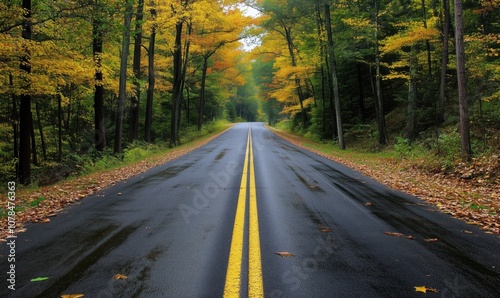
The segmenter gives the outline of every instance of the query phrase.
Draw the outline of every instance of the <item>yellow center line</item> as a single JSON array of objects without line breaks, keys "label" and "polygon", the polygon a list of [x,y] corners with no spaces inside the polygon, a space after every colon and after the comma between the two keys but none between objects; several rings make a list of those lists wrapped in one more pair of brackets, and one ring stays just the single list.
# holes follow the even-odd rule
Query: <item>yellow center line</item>
[{"label": "yellow center line", "polygon": [[[255,178],[251,132],[251,126],[248,133],[244,164],[236,212],[231,244],[224,293],[224,297],[239,298],[241,289],[241,271],[243,260],[243,254],[247,190],[249,187],[249,221],[248,226],[249,230],[248,267],[248,297],[264,297],[263,288],[260,243]],[[249,186],[247,182],[249,179]]]},{"label": "yellow center line", "polygon": [[260,244],[259,228],[256,190],[255,181],[255,175],[253,159],[253,148],[252,144],[251,131],[250,132],[250,165],[249,174],[250,186],[249,193],[250,197],[249,208],[249,264],[248,266],[249,282],[248,297],[264,297],[263,287],[262,270]]},{"label": "yellow center line", "polygon": [[248,165],[250,138],[250,133],[247,139],[247,141],[243,171],[238,200],[233,231],[230,250],[229,259],[224,292],[224,297],[239,297],[241,281],[241,270],[244,236],[244,229],[247,185]]}]

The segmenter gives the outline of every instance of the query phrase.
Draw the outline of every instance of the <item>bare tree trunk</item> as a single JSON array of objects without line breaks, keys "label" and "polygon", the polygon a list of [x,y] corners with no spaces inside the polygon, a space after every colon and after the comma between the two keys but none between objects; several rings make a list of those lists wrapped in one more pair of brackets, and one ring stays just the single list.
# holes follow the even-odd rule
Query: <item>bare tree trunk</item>
[{"label": "bare tree trunk", "polygon": [[[13,150],[14,148],[13,156],[15,161],[16,159],[15,167],[15,171],[16,177],[20,177],[18,175],[18,167],[19,153],[18,138],[19,140],[18,131],[19,115],[17,109],[17,99],[14,93],[12,93],[12,107],[11,120],[13,132]],[[13,77],[11,73],[9,76],[9,82],[10,86],[13,86]]]},{"label": "bare tree trunk", "polygon": [[60,94],[57,95],[58,105],[58,162],[61,162],[62,160],[62,112],[63,114],[62,107],[62,99]]},{"label": "bare tree trunk", "polygon": [[130,119],[129,138],[129,142],[138,138],[139,122],[139,107],[141,91],[141,87],[140,80],[142,79],[141,66],[141,56],[142,34],[143,9],[144,5],[144,0],[138,0],[138,4],[137,8],[135,29],[134,38],[133,66],[133,70],[135,77],[134,85],[135,93],[131,98],[130,105]]},{"label": "bare tree trunk", "polygon": [[417,85],[416,81],[418,62],[416,47],[415,45],[411,45],[410,62],[410,76],[409,81],[407,110],[406,121],[406,127],[404,137],[408,139],[413,140],[415,136],[416,124],[416,111],[417,89]]},{"label": "bare tree trunk", "polygon": [[[304,107],[303,103],[305,99],[303,91],[301,85],[300,80],[301,79],[296,76],[295,77],[295,82],[297,89],[297,93],[301,110],[302,120],[302,124],[303,128],[305,128],[307,123],[307,114]],[[294,50],[293,41],[291,35],[290,28],[288,28],[283,22],[283,28],[285,32],[285,35],[289,52],[292,62],[291,60],[292,67],[296,67],[297,66],[295,54]]]},{"label": "bare tree trunk", "polygon": [[445,119],[444,118],[445,109],[446,91],[446,79],[448,67],[447,68],[449,57],[449,46],[450,24],[450,13],[449,0],[442,0],[443,8],[443,14],[444,14],[442,38],[443,38],[442,54],[441,63],[440,85],[439,92],[439,102],[438,123],[443,123]]},{"label": "bare tree trunk", "polygon": [[124,108],[124,104],[126,97],[127,66],[128,56],[129,56],[130,34],[130,26],[132,15],[132,5],[131,0],[127,0],[126,3],[124,19],[124,29],[122,41],[121,61],[120,68],[119,91],[119,95],[117,107],[117,114],[115,130],[114,149],[114,154],[119,154],[122,150],[122,132],[123,128]]},{"label": "bare tree trunk", "polygon": [[331,74],[331,82],[333,89],[333,94],[335,105],[335,111],[337,127],[337,135],[340,149],[344,150],[345,146],[343,134],[342,114],[341,111],[339,90],[338,83],[336,66],[334,46],[331,25],[330,6],[326,2],[324,6],[325,9],[326,27],[328,39],[328,55],[330,64]]},{"label": "bare tree trunk", "polygon": [[202,124],[203,122],[205,99],[205,93],[206,81],[208,65],[208,60],[211,55],[211,54],[207,55],[206,55],[202,58],[204,59],[202,71],[202,77],[200,93],[199,113],[198,120],[198,131],[201,131]]},{"label": "bare tree trunk", "polygon": [[31,121],[30,121],[32,125],[30,129],[31,143],[31,150],[33,162],[34,165],[38,166],[39,164],[38,160],[36,143],[35,132],[34,126],[33,115],[34,114],[30,113]]},{"label": "bare tree trunk", "polygon": [[379,15],[379,10],[380,0],[375,0],[375,23],[376,27],[375,32],[375,60],[376,72],[375,83],[376,99],[375,106],[377,118],[378,128],[378,143],[381,145],[385,145],[387,141],[387,136],[385,119],[381,86],[380,58],[379,47],[379,36],[380,32]]},{"label": "bare tree trunk", "polygon": [[95,76],[94,109],[94,125],[95,129],[94,136],[94,142],[95,148],[99,151],[105,150],[106,145],[106,138],[104,112],[104,96],[103,75],[101,69],[102,64],[103,42],[103,30],[104,30],[101,18],[101,14],[98,2],[100,0],[94,0],[93,23],[93,54],[95,66]]},{"label": "bare tree trunk", "polygon": [[180,110],[180,104],[182,92],[182,64],[183,66],[182,47],[181,45],[182,41],[182,30],[183,24],[180,20],[176,25],[176,33],[174,53],[174,76],[173,93],[173,97],[171,119],[171,127],[170,146],[177,146],[180,142],[179,132]]},{"label": "bare tree trunk", "polygon": [[[157,24],[153,25],[149,41],[148,58],[148,81],[147,100],[146,105],[145,128],[145,142],[151,142],[152,140],[151,131],[152,127],[153,107],[154,92],[155,80],[155,74],[154,61],[155,49],[156,29],[156,25]],[[156,15],[156,11],[152,10],[151,13],[152,15]]]},{"label": "bare tree trunk", "polygon": [[[31,158],[30,137],[32,128],[31,103],[31,95],[27,92],[21,95],[20,112],[20,128],[19,159],[19,181],[23,184],[29,184],[31,177]],[[23,0],[22,4],[23,10],[24,8],[22,37],[26,40],[31,40],[32,35],[31,12],[31,0]],[[20,69],[23,74],[29,76],[31,72],[31,67],[28,49],[25,48],[26,52],[22,59]],[[25,89],[29,89],[30,85],[29,78],[26,78]]]},{"label": "bare tree trunk", "polygon": [[37,124],[41,140],[42,151],[42,155],[44,160],[47,160],[46,146],[44,134],[42,125],[41,120],[40,111],[38,103],[35,100],[35,108],[37,119]]},{"label": "bare tree trunk", "polygon": [[[427,38],[425,42],[426,44],[427,58],[428,70],[428,74],[429,78],[428,79],[430,80],[432,76],[432,67],[431,52],[430,43],[428,39]],[[424,28],[428,28],[427,27],[426,13],[425,0],[421,0],[421,4],[422,16],[423,24]]]},{"label": "bare tree trunk", "polygon": [[459,101],[460,123],[461,149],[463,162],[471,159],[472,153],[470,137],[469,116],[469,111],[466,86],[465,63],[463,19],[462,0],[455,0],[454,4],[455,28],[456,49],[457,65],[457,71],[458,89]]}]

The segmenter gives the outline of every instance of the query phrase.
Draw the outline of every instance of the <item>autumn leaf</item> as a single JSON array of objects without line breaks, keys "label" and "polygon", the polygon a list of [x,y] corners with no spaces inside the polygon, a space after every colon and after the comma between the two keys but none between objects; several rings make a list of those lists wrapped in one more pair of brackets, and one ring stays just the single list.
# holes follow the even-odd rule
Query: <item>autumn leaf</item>
[{"label": "autumn leaf", "polygon": [[433,288],[428,288],[425,286],[414,286],[416,292],[426,293],[429,292],[436,292],[434,293],[440,292],[437,289]]},{"label": "autumn leaf", "polygon": [[373,203],[369,202],[367,202],[363,204],[368,207],[373,206]]},{"label": "autumn leaf", "polygon": [[433,242],[437,242],[438,240],[438,238],[427,238],[429,239],[424,239],[425,242],[429,242],[429,243]]},{"label": "autumn leaf", "polygon": [[116,280],[124,280],[128,278],[128,277],[121,274],[117,274],[113,277],[115,281]]},{"label": "autumn leaf", "polygon": [[43,223],[50,223],[50,219],[49,218],[45,218],[40,221]]},{"label": "autumn leaf", "polygon": [[61,295],[61,298],[80,298],[84,297],[84,294],[65,294]]},{"label": "autumn leaf", "polygon": [[31,282],[38,282],[47,280],[51,277],[38,277],[31,279]]},{"label": "autumn leaf", "polygon": [[291,253],[286,251],[281,251],[274,253],[282,257],[294,257],[294,254]]},{"label": "autumn leaf", "polygon": [[320,226],[319,228],[321,232],[325,233],[332,232],[332,229],[326,226]]},{"label": "autumn leaf", "polygon": [[401,233],[395,232],[385,232],[383,233],[390,236],[399,237],[403,237],[405,236]]},{"label": "autumn leaf", "polygon": [[405,235],[401,233],[397,232],[384,232],[384,234],[395,237],[399,237],[408,239],[412,240],[416,238],[415,237],[411,235]]}]

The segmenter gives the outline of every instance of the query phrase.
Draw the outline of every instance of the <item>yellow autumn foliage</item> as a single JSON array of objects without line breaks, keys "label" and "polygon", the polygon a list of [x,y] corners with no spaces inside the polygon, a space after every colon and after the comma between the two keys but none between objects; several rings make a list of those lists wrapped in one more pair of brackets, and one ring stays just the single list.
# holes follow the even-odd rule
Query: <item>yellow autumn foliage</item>
[{"label": "yellow autumn foliage", "polygon": [[383,40],[383,44],[381,48],[382,55],[383,54],[394,52],[399,50],[404,47],[413,45],[426,40],[433,41],[439,38],[439,31],[436,26],[432,25],[437,22],[437,18],[433,18],[428,21],[429,25],[426,29],[420,22],[412,22],[408,24],[403,24],[401,25],[407,27],[394,35],[390,36]]}]

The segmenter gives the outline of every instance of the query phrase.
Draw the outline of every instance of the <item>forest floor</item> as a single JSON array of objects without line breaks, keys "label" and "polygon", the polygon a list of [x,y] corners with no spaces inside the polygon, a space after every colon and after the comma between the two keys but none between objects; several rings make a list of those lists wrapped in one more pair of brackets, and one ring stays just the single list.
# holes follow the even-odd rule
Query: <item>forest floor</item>
[{"label": "forest floor", "polygon": [[500,157],[496,155],[485,158],[475,159],[469,164],[458,164],[455,170],[450,173],[428,171],[421,164],[423,160],[396,158],[374,153],[362,153],[346,150],[340,150],[335,148],[330,144],[317,143],[306,138],[289,133],[283,130],[271,128],[271,130],[279,136],[300,147],[357,170],[370,177],[390,187],[420,198],[431,204],[435,205],[440,211],[465,221],[469,224],[478,226],[487,233],[494,234],[500,234]]},{"label": "forest floor", "polygon": [[[442,211],[471,224],[480,226],[486,233],[500,234],[500,178],[498,172],[500,168],[499,156],[493,157],[489,160],[474,160],[470,165],[464,165],[452,174],[431,173],[422,169],[415,160],[400,159],[365,153],[359,153],[352,151],[340,151],[327,144],[317,143],[305,138],[281,130],[271,129],[274,133],[296,145],[357,170],[374,179],[388,186],[418,197],[434,205]],[[218,132],[202,139],[184,144],[165,153],[125,166],[110,170],[77,177],[48,186],[18,190],[16,194],[16,212],[15,216],[16,232],[23,232],[26,222],[49,223],[51,217],[55,216],[68,204],[76,203],[80,199],[91,195],[108,186],[129,178],[184,155],[206,144],[224,132]],[[0,239],[4,240],[9,234],[8,218],[4,209],[4,216],[0,217]]]}]

